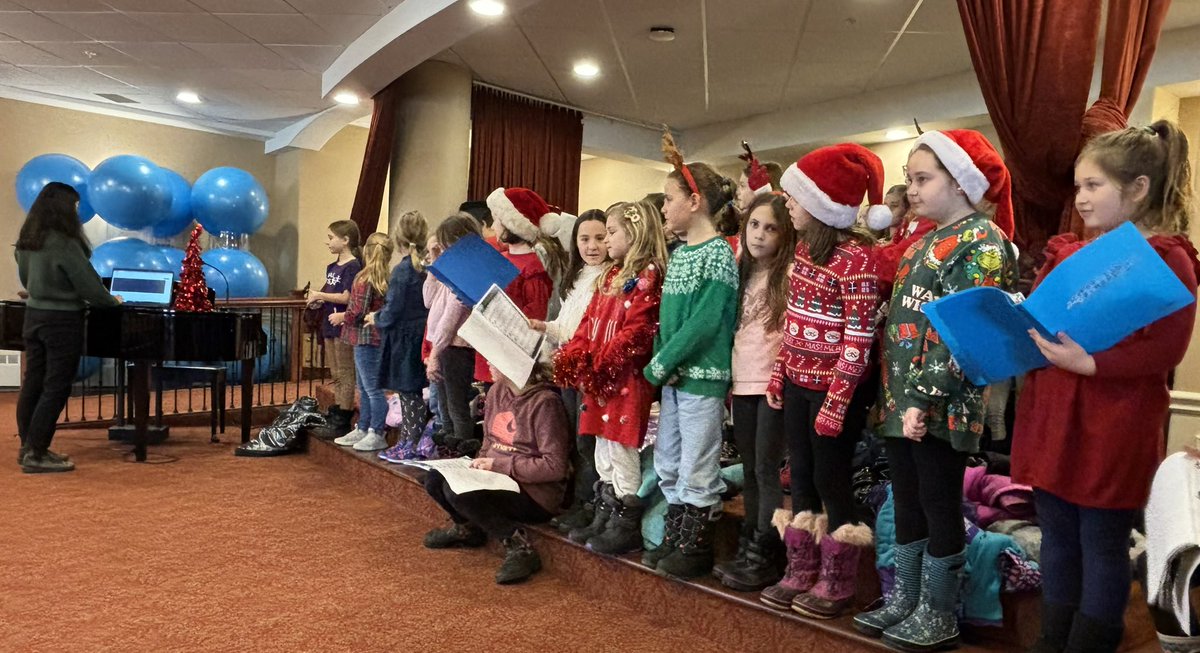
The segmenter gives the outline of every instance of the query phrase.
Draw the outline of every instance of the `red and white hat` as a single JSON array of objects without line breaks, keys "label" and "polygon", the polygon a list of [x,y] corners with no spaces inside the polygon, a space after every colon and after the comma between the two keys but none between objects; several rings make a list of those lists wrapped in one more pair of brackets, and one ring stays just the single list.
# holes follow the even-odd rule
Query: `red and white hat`
[{"label": "red and white hat", "polygon": [[782,189],[820,222],[837,229],[847,229],[855,223],[864,195],[868,198],[870,206],[867,215],[867,224],[871,229],[880,230],[888,227],[893,220],[891,212],[883,203],[883,166],[881,160],[870,150],[858,144],[845,143],[820,148],[807,154],[786,169],[781,180]]},{"label": "red and white hat", "polygon": [[743,140],[742,147],[745,150],[745,154],[739,155],[739,159],[747,162],[749,166],[749,173],[747,176],[747,182],[750,189],[755,196],[763,195],[772,192],[771,180],[769,171],[761,163],[752,151],[747,141]]},{"label": "red and white hat", "polygon": [[558,238],[562,229],[563,217],[551,209],[543,199],[534,191],[524,188],[501,188],[496,189],[488,196],[486,201],[494,220],[498,221],[507,229],[528,242],[535,242],[541,233]]},{"label": "red and white hat", "polygon": [[958,129],[926,131],[916,139],[913,149],[925,144],[932,151],[973,204],[979,204],[984,198],[996,206],[993,222],[1011,239],[1015,234],[1015,229],[1011,196],[1011,182],[1010,175],[1000,154],[983,134],[973,130]]}]

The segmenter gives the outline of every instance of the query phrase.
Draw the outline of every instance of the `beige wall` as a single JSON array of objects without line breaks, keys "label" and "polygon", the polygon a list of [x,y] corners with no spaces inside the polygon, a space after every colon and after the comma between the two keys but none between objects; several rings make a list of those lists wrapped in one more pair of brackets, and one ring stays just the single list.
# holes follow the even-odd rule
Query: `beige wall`
[{"label": "beige wall", "polygon": [[[1193,197],[1200,197],[1200,175],[1195,174],[1200,161],[1200,151],[1197,147],[1200,142],[1200,97],[1180,99],[1177,105],[1177,118],[1179,127],[1184,131],[1191,144],[1189,155],[1193,177]],[[1184,391],[1200,392],[1200,344],[1200,320],[1193,332],[1192,344],[1183,362],[1176,372],[1175,389]],[[1193,242],[1200,242],[1200,212],[1193,201],[1193,211],[1190,223],[1190,237]]]},{"label": "beige wall", "polygon": [[580,175],[579,208],[580,212],[590,209],[604,209],[615,202],[640,200],[643,196],[649,193],[661,192],[667,173],[661,169],[600,157],[596,157],[581,162]]}]

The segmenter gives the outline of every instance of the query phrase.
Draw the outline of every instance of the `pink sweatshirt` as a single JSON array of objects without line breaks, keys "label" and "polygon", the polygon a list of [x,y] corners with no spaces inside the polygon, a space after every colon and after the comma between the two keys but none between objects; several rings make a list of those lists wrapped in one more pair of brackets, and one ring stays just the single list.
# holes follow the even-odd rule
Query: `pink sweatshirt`
[{"label": "pink sweatshirt", "polygon": [[469,310],[461,303],[450,289],[430,274],[426,278],[423,288],[423,296],[425,305],[429,310],[426,336],[432,346],[432,355],[439,356],[449,346],[470,347],[466,341],[457,336],[457,332],[469,315]]},{"label": "pink sweatshirt", "polygon": [[768,270],[757,270],[751,276],[744,290],[740,317],[734,337],[732,360],[732,395],[766,395],[772,369],[783,339],[782,325],[770,329],[764,322],[770,310],[767,294]]}]

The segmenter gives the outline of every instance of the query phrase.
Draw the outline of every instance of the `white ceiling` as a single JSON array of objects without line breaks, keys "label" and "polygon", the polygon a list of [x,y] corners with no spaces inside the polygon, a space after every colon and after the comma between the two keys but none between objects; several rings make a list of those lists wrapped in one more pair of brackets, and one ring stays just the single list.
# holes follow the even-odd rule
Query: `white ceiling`
[{"label": "white ceiling", "polygon": [[[954,0],[544,0],[453,45],[436,58],[466,65],[478,80],[623,119],[684,129],[968,71],[971,67]],[[334,103],[321,95],[320,76],[346,47],[403,0],[0,0],[0,96],[8,88],[32,97],[135,112],[265,137]],[[1166,29],[1200,24],[1200,0],[1173,0]],[[585,57],[599,64],[603,72],[595,80],[581,81],[570,72],[574,62]],[[656,24],[675,27],[677,40],[665,44],[648,41],[648,29]],[[180,88],[195,90],[206,100],[202,105],[185,105],[173,99]],[[137,101],[136,105],[120,105],[96,96],[111,92]]]}]

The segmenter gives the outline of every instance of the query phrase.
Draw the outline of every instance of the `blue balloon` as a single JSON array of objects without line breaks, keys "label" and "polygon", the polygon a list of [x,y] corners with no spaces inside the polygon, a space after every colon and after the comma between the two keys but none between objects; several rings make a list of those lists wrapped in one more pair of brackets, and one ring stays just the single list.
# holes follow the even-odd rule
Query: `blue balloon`
[{"label": "blue balloon", "polygon": [[165,218],[151,227],[151,235],[158,238],[169,238],[177,235],[187,229],[192,223],[191,200],[191,188],[187,180],[174,171],[166,168],[160,168],[167,177],[171,188],[171,201],[169,210]]},{"label": "blue balloon", "polygon": [[266,297],[269,286],[269,277],[265,267],[260,260],[248,252],[229,248],[219,248],[206,251],[201,255],[202,260],[209,265],[202,266],[207,285],[214,290],[218,299],[225,299],[228,281],[228,298],[251,298]]},{"label": "blue balloon", "polygon": [[236,234],[254,234],[268,218],[269,204],[266,191],[250,173],[240,169],[229,167],[219,167],[206,172],[197,179],[192,187],[191,202],[193,217],[209,232],[216,235],[226,231]]},{"label": "blue balloon", "polygon": [[80,221],[85,223],[96,214],[89,201],[88,186],[90,171],[85,164],[74,158],[63,154],[46,154],[35,157],[26,163],[16,175],[16,192],[18,201],[23,211],[28,211],[45,185],[53,181],[69,184],[81,195],[78,210]]},{"label": "blue balloon", "polygon": [[161,222],[171,210],[172,189],[169,177],[154,163],[143,157],[131,155],[118,155],[101,162],[92,172],[88,184],[89,199],[98,214],[109,224],[122,229],[135,231],[144,229]]},{"label": "blue balloon", "polygon": [[88,356],[82,356],[77,367],[75,382],[81,382],[86,380],[99,373],[101,368],[101,359],[96,357]]},{"label": "blue balloon", "polygon": [[91,257],[92,266],[101,277],[111,277],[113,268],[156,270],[170,270],[168,260],[158,248],[136,238],[126,237],[118,237],[105,242],[95,248]]},{"label": "blue balloon", "polygon": [[159,246],[158,248],[161,254],[166,258],[168,266],[173,272],[175,281],[179,281],[181,276],[182,266],[182,262],[185,256],[184,250],[169,246]]}]

